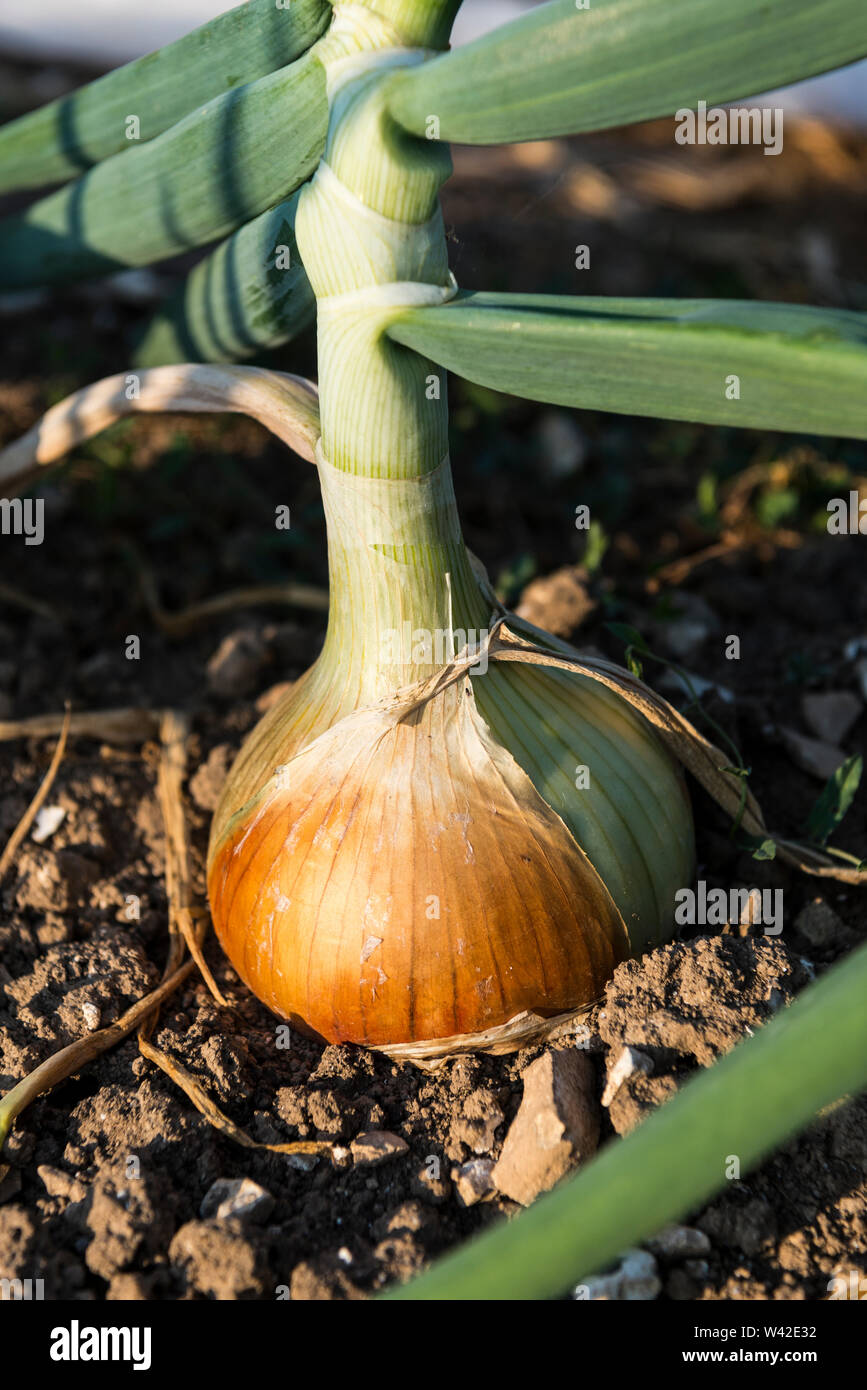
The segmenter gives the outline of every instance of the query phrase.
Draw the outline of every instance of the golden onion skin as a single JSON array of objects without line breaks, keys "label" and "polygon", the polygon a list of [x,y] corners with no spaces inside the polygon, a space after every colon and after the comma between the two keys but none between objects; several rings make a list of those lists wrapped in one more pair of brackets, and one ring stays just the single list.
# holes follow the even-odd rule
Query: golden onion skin
[{"label": "golden onion skin", "polygon": [[[388,1047],[494,1032],[525,1012],[549,1018],[573,1011],[598,999],[618,960],[671,931],[675,891],[692,875],[692,821],[682,779],[648,727],[627,705],[587,678],[520,665],[492,666],[486,674],[448,688],[414,717],[383,728],[335,706],[314,667],[252,733],[232,771],[213,822],[208,881],[214,925],[228,957],[253,992],[279,1016],[324,1040]],[[590,788],[578,791],[572,779],[579,752],[591,770]],[[629,771],[637,790],[620,812],[615,804]],[[588,858],[572,833],[581,824],[596,853]],[[581,716],[566,731],[570,691],[578,701]],[[634,797],[646,800],[642,815],[635,814]]]}]

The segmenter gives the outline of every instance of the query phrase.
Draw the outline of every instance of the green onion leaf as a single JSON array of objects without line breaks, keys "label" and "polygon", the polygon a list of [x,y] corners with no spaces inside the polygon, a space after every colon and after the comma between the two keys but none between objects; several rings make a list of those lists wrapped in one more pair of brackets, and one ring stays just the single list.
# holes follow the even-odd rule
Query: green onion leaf
[{"label": "green onion leaf", "polygon": [[324,31],[331,17],[331,6],[323,0],[292,0],[291,6],[278,9],[273,0],[249,0],[156,52],[140,58],[0,128],[0,191],[37,187],[73,178],[104,159],[128,148],[128,118],[138,118],[142,142],[151,140],[199,106],[226,91],[259,78],[297,59]]},{"label": "green onion leaf", "polygon": [[212,100],[148,143],[132,147],[96,166],[79,180],[46,197],[19,216],[0,223],[0,288],[61,284],[129,266],[141,266],[218,239],[285,198],[315,169],[324,148],[328,114],[324,68],[315,55],[308,53],[291,65]]},{"label": "green onion leaf", "polygon": [[240,360],[290,340],[310,324],[315,316],[315,299],[300,259],[293,231],[298,194],[245,225],[192,270],[181,287],[154,316],[137,347],[136,363],[145,367],[184,362],[214,362]]},{"label": "green onion leaf", "polygon": [[825,847],[829,837],[842,820],[851,805],[860,784],[863,766],[862,756],[857,754],[850,757],[831,775],[809,813],[806,825],[806,833],[813,842]]},{"label": "green onion leaf", "polygon": [[388,336],[469,380],[500,391],[560,405],[706,423],[867,438],[867,315],[851,311],[735,301],[627,299],[463,292],[446,305],[403,309],[388,328]]},{"label": "green onion leaf", "polygon": [[571,0],[551,0],[492,33],[397,78],[389,102],[391,113],[409,132],[430,138],[433,117],[439,124],[433,138],[460,143],[485,144],[531,140],[617,126],[669,114],[703,100],[712,103],[748,96],[854,61],[867,53],[867,9],[862,0],[617,0],[594,0],[584,9]]}]

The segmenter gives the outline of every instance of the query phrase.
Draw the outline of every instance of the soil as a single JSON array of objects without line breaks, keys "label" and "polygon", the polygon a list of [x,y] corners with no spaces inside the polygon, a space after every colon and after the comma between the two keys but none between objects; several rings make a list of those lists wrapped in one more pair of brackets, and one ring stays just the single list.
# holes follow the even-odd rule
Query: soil
[{"label": "soil", "polygon": [[[466,1206],[460,1166],[499,1155],[537,1047],[507,1058],[462,1057],[429,1074],[355,1047],[323,1047],[294,1034],[287,1049],[272,1017],[242,986],[211,938],[205,955],[231,1007],[221,1010],[196,976],[164,1006],[153,1041],[191,1073],[226,1114],[260,1144],[319,1137],[342,1144],[372,1131],[399,1137],[340,1163],[241,1147],[215,1128],[130,1038],[35,1103],[15,1124],[0,1192],[0,1278],[43,1278],[47,1299],[356,1299],[411,1276],[429,1260],[517,1206],[496,1194]],[[608,624],[632,624],[657,652],[703,678],[705,710],[736,743],[771,826],[797,835],[822,783],[793,752],[792,735],[812,735],[804,695],[846,691],[864,701],[867,612],[862,539],[825,533],[824,502],[862,484],[867,456],[863,444],[551,410],[452,382],[454,476],[469,546],[483,558],[503,597],[543,625],[622,660],[623,642]],[[0,648],[0,718],[128,706],[181,708],[192,720],[186,805],[200,895],[210,813],[229,761],[278,686],[297,677],[314,658],[324,630],[321,610],[282,606],[239,608],[173,637],[158,625],[143,576],[168,612],[242,586],[294,580],[325,586],[324,528],[314,473],[249,422],[166,418],[125,424],[83,448],[43,486],[47,535],[38,548],[5,536]],[[862,239],[867,185],[867,140],[792,120],[781,157],[763,160],[760,150],[678,150],[669,123],[507,151],[458,151],[444,198],[454,269],[462,286],[523,291],[757,297],[867,308]],[[112,1021],[159,980],[167,952],[165,844],[155,785],[157,747],[72,739],[48,801],[65,815],[43,843],[28,836],[0,887],[0,1092],[68,1042]],[[615,1142],[692,1074],[756,1029],[867,934],[864,896],[754,859],[695,787],[700,877],[710,886],[782,889],[783,933],[764,937],[756,927],[684,928],[675,943],[620,966],[587,1025],[598,1097],[625,1045],[649,1058],[601,1109],[602,1143]],[[836,1108],[685,1223],[708,1238],[655,1249],[660,1300],[823,1299],[837,1272],[867,1273],[867,1098]],[[66,391],[121,368],[150,296],[178,278],[177,263],[138,283],[0,304],[0,445],[17,436]],[[53,739],[20,738],[0,743],[0,845],[12,834],[50,761]],[[852,854],[867,856],[867,802],[859,795],[834,839]],[[264,1190],[234,1215],[221,1210],[214,1182],[246,1178]],[[7,102],[42,99],[47,75],[18,64]],[[578,501],[601,523],[602,563],[573,525]],[[310,337],[271,362],[314,376]],[[848,755],[864,748],[864,705],[839,744]],[[645,676],[672,695],[669,670],[645,658]],[[291,504],[292,529],[274,532],[274,506]],[[574,271],[577,243],[592,246],[592,270]],[[141,637],[140,660],[126,659],[128,636]],[[726,639],[740,637],[740,660],[726,659]]]}]

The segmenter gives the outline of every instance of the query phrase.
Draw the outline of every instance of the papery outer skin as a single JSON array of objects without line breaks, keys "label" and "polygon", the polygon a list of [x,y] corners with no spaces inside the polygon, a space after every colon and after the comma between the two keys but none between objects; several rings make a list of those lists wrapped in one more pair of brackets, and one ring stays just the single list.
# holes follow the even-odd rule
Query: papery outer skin
[{"label": "papery outer skin", "polygon": [[216,931],[234,964],[256,995],[280,1015],[329,1040],[361,1042],[374,1046],[476,1032],[505,1023],[526,1010],[560,1015],[597,997],[628,944],[622,921],[599,876],[509,754],[491,738],[477,712],[466,679],[435,696],[415,715],[398,720],[387,711],[363,710],[351,715],[279,770],[249,815],[215,853],[208,882]]}]

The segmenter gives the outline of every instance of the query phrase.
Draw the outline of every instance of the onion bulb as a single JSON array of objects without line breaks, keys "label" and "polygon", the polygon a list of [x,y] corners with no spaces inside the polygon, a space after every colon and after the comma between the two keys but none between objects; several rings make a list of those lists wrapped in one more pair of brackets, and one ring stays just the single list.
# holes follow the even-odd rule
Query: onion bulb
[{"label": "onion bulb", "polygon": [[[555,639],[522,638],[519,620],[499,615],[476,645],[444,664],[383,664],[380,619],[414,609],[422,596],[383,552],[393,551],[394,528],[439,525],[427,548],[440,556],[450,548],[450,597],[489,613],[492,598],[460,545],[447,465],[422,479],[389,480],[342,475],[319,456],[331,554],[332,608],[323,655],[254,729],[229,776],[212,826],[208,880],[214,926],[228,957],[254,993],[282,1018],[322,1040],[362,1044],[421,1059],[468,1047],[516,1047],[599,998],[617,962],[671,935],[676,890],[691,881],[694,849],[691,813],[680,770],[647,721]],[[389,498],[389,532],[383,541],[383,494]]]}]

